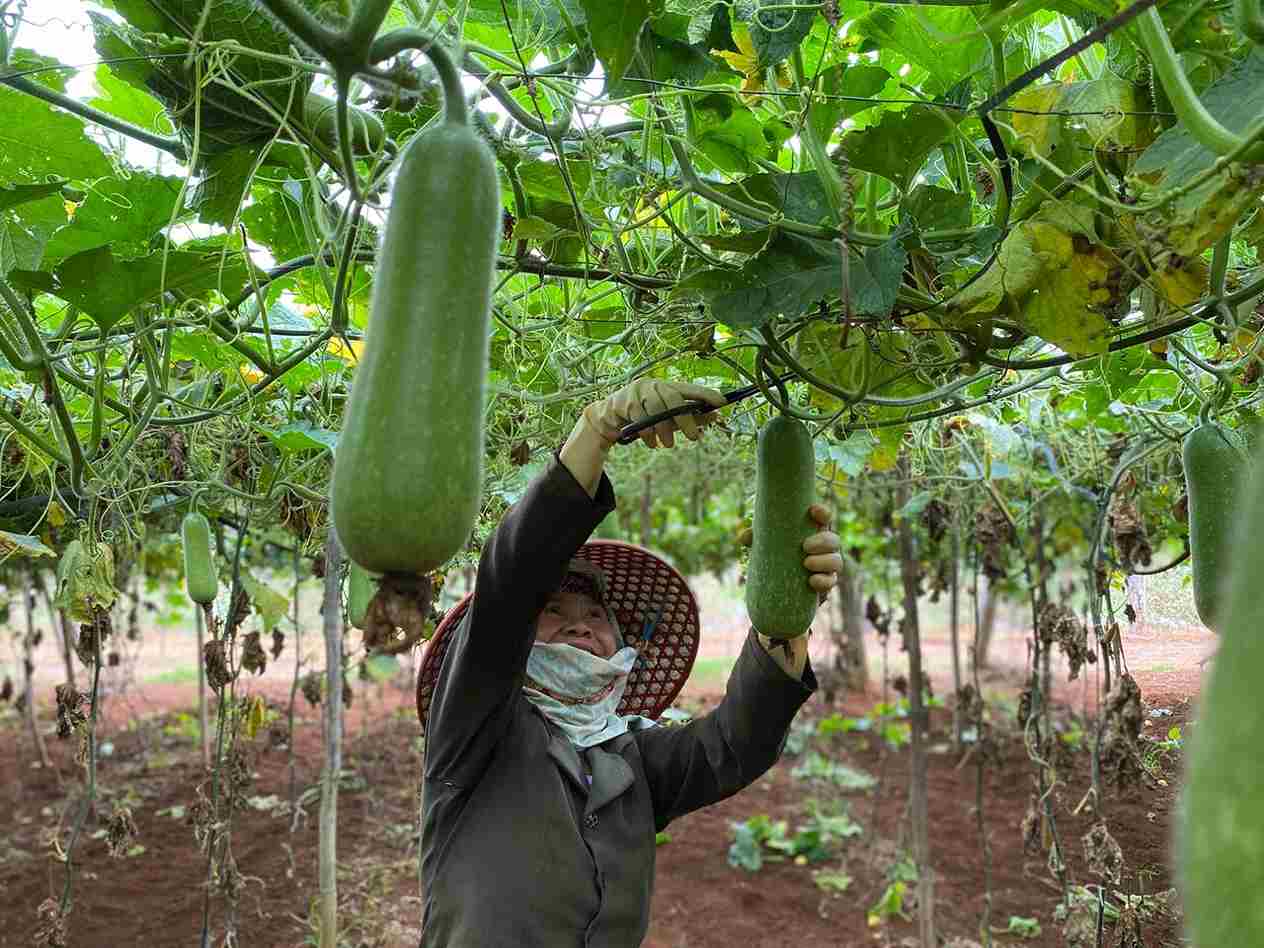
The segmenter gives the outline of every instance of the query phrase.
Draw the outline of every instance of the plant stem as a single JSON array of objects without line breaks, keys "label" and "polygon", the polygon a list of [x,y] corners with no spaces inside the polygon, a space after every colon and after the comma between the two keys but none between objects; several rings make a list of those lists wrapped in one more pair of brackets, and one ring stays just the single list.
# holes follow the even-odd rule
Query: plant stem
[{"label": "plant stem", "polygon": [[340,590],[342,552],[332,525],[328,531],[324,582],[323,625],[325,643],[327,687],[323,707],[325,747],[325,761],[322,775],[319,837],[320,944],[332,946],[337,945],[337,804],[342,755],[341,747],[343,690],[342,669],[342,614]]},{"label": "plant stem", "polygon": [[33,81],[21,75],[0,76],[1,83],[70,112],[85,120],[105,127],[171,155],[181,162],[187,161],[189,155],[182,141],[154,133],[102,111]]},{"label": "plant stem", "polygon": [[1217,156],[1224,156],[1241,147],[1245,139],[1226,128],[1208,112],[1184,73],[1158,11],[1152,6],[1139,16],[1137,22],[1144,47],[1154,69],[1181,122],[1194,139]]}]

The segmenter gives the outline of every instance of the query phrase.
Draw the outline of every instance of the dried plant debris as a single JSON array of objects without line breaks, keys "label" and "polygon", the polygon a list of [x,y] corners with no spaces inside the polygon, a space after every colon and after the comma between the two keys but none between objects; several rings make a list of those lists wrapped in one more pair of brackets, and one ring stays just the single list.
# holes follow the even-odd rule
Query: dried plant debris
[{"label": "dried plant debris", "polygon": [[1139,566],[1149,566],[1152,558],[1152,551],[1142,519],[1135,505],[1130,501],[1117,495],[1111,506],[1109,513],[1109,521],[1120,562],[1125,570],[1130,571]]},{"label": "dried plant debris", "polygon": [[323,687],[324,677],[322,673],[314,671],[304,675],[299,686],[304,697],[311,706],[318,706],[323,701]]},{"label": "dried plant debris", "polygon": [[277,629],[274,629],[271,634],[272,640],[272,644],[270,650],[271,656],[274,661],[279,659],[284,647],[285,639],[284,633]]},{"label": "dried plant debris", "polygon": [[66,917],[62,912],[59,904],[54,898],[46,898],[37,909],[39,923],[32,941],[37,948],[66,948],[68,935]]},{"label": "dried plant debris", "polygon": [[243,585],[239,583],[234,594],[226,622],[230,635],[236,631],[250,614],[252,604],[249,594]]},{"label": "dried plant debris", "polygon": [[1139,781],[1143,772],[1139,738],[1144,718],[1139,687],[1131,675],[1125,674],[1116,683],[1108,696],[1104,710],[1103,735],[1099,751],[1100,764],[1103,775],[1113,779],[1117,786],[1132,785]]},{"label": "dried plant debris", "polygon": [[865,611],[866,619],[874,626],[879,638],[886,639],[890,633],[891,613],[883,611],[875,597],[871,595],[867,602]]},{"label": "dried plant debris", "polygon": [[204,663],[208,684],[213,690],[218,691],[234,680],[236,675],[229,667],[224,642],[217,639],[213,639],[204,644]]},{"label": "dried plant debris", "polygon": [[200,849],[204,854],[214,842],[217,834],[217,822],[214,809],[204,790],[204,784],[200,784],[195,788],[196,800],[187,808],[186,823],[193,828],[194,838]]},{"label": "dried plant debris", "polygon": [[1085,860],[1090,872],[1115,885],[1120,885],[1124,868],[1124,858],[1120,845],[1110,833],[1106,824],[1103,820],[1094,826],[1082,838]]},{"label": "dried plant debris", "polygon": [[187,442],[184,434],[178,428],[167,428],[163,430],[165,434],[167,459],[171,466],[172,478],[177,481],[184,481],[187,476]]},{"label": "dried plant debris", "polygon": [[131,849],[138,833],[130,808],[123,804],[116,803],[111,815],[107,820],[105,826],[107,852],[113,858],[121,858],[127,855]]},{"label": "dried plant debris", "polygon": [[1041,640],[1047,647],[1055,642],[1060,645],[1070,664],[1070,680],[1076,680],[1084,663],[1096,663],[1096,652],[1088,646],[1087,628],[1071,609],[1049,601],[1045,604],[1039,615],[1038,632]]},{"label": "dried plant debris", "polygon": [[1028,806],[1021,823],[1021,833],[1024,851],[1028,853],[1037,853],[1042,849],[1041,841],[1043,821],[1042,822],[1040,803],[1038,795],[1034,792],[1030,794]]},{"label": "dried plant debris", "polygon": [[1004,511],[994,502],[989,502],[977,511],[975,519],[975,538],[982,552],[981,570],[989,580],[999,580],[1007,575],[1006,564],[1006,548],[1014,539],[1013,527]]},{"label": "dried plant debris", "polygon": [[254,631],[247,634],[244,639],[241,661],[241,666],[252,673],[259,674],[266,670],[268,659],[267,654],[261,644],[259,631]]},{"label": "dried plant debris", "polygon": [[376,593],[369,604],[364,622],[364,646],[372,654],[398,654],[431,637],[435,628],[434,596],[437,591],[432,575],[408,576],[400,574],[388,574],[379,581]]},{"label": "dried plant debris", "polygon": [[931,542],[937,544],[946,535],[951,516],[949,506],[940,499],[931,499],[922,512],[921,520],[927,531]]},{"label": "dried plant debris", "polygon": [[113,633],[112,619],[108,610],[94,606],[89,620],[80,625],[78,638],[75,644],[76,654],[85,666],[91,667],[96,660],[97,656]]},{"label": "dried plant debris", "polygon": [[71,734],[83,727],[86,722],[86,717],[82,709],[83,705],[88,701],[87,696],[79,692],[70,685],[62,684],[55,688],[56,697],[58,730],[58,737],[62,739],[70,738]]},{"label": "dried plant debris", "polygon": [[6,676],[2,685],[0,685],[0,703],[8,702],[12,699],[14,692],[13,682],[11,676]]}]

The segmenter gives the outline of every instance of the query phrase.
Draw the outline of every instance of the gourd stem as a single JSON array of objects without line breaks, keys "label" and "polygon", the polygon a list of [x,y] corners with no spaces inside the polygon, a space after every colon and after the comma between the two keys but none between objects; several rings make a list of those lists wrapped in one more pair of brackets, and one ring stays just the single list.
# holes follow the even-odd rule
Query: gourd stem
[{"label": "gourd stem", "polygon": [[1137,23],[1146,52],[1165,92],[1171,101],[1178,118],[1195,140],[1218,156],[1224,156],[1243,146],[1243,138],[1227,129],[1210,114],[1197,95],[1184,73],[1158,11],[1153,6],[1138,17]]},{"label": "gourd stem", "polygon": [[346,44],[343,34],[324,24],[312,14],[292,0],[259,0],[260,4],[270,13],[290,32],[331,63],[337,65]]},{"label": "gourd stem", "polygon": [[1260,0],[1235,0],[1234,7],[1235,20],[1239,30],[1257,45],[1264,45],[1264,11]]},{"label": "gourd stem", "polygon": [[795,359],[778,339],[775,332],[766,325],[759,330],[769,349],[789,368],[802,379],[811,385],[849,404],[853,404],[864,397],[868,389],[870,370],[870,358],[868,344],[862,337],[861,344],[861,380],[856,390],[852,391],[827,381],[814,374]]},{"label": "gourd stem", "polygon": [[407,49],[415,49],[424,53],[430,60],[437,72],[442,86],[445,104],[444,121],[450,124],[468,125],[468,114],[460,74],[450,55],[431,37],[419,30],[408,28],[402,28],[383,35],[373,42],[369,54],[369,63],[377,63],[390,58]]},{"label": "gourd stem", "polygon": [[393,0],[358,0],[345,30],[345,41],[357,50],[362,51],[361,56],[365,55],[392,5]]}]

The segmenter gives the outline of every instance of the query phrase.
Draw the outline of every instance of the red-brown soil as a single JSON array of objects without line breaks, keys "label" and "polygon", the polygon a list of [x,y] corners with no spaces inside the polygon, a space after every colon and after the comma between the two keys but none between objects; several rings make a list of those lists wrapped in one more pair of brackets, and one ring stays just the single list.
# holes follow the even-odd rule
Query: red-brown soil
[{"label": "red-brown soil", "polygon": [[[865,834],[844,844],[837,859],[811,867],[769,862],[755,875],[728,865],[731,824],[763,812],[794,825],[805,818],[803,801],[809,794],[828,800],[830,791],[790,777],[798,759],[789,757],[737,797],[678,821],[661,847],[648,948],[730,948],[735,944],[805,946],[898,945],[916,929],[899,919],[871,929],[865,915],[886,887],[885,873],[897,856],[906,798],[908,752],[888,753],[858,733],[817,740],[816,746],[838,760],[884,778],[876,792],[850,795],[852,814]],[[163,716],[152,716],[126,731],[120,714],[103,728],[114,752],[100,763],[99,784],[103,800],[131,796],[142,854],[110,859],[92,818],[75,851],[74,909],[70,919],[69,946],[186,946],[198,943],[206,868],[187,823],[160,812],[192,803],[200,768],[190,739],[162,735]],[[416,729],[404,690],[390,687],[369,708],[363,691],[349,721],[346,763],[366,784],[340,793],[339,854],[345,945],[415,946],[419,908],[415,871]],[[81,787],[68,743],[50,741],[53,769],[32,768],[30,742],[9,716],[0,761],[0,946],[31,944],[39,902],[60,894],[64,869],[45,844],[50,829],[70,822]],[[239,944],[253,946],[304,945],[309,901],[315,894],[316,835],[314,802],[293,834],[288,816],[247,809],[234,819],[233,851],[246,882],[236,912]],[[976,767],[950,748],[948,713],[936,711],[929,777],[930,837],[936,874],[937,925],[943,935],[975,938],[984,904],[983,862],[974,810]],[[991,845],[992,924],[999,933],[1013,915],[1038,919],[1044,934],[1025,941],[998,936],[997,944],[1063,945],[1051,916],[1059,895],[1041,854],[1024,853],[1019,826],[1028,804],[1032,769],[1012,728],[997,763],[984,771],[984,821]],[[1122,890],[1156,892],[1169,886],[1166,855],[1175,779],[1166,784],[1108,792],[1103,808],[1129,867]],[[1093,820],[1070,814],[1088,788],[1088,754],[1080,752],[1053,796],[1072,881],[1097,882],[1086,870],[1080,840]],[[300,792],[319,779],[319,716],[307,709],[299,725],[298,784]],[[289,797],[286,752],[258,752],[251,795]],[[821,868],[846,871],[854,880],[847,892],[835,896],[816,889],[810,873]],[[1159,722],[1163,729],[1185,723],[1190,707],[1182,696],[1158,694],[1147,704],[1174,711]],[[1147,948],[1178,944],[1171,922],[1146,927]],[[212,899],[211,928],[219,944],[225,925],[223,900]],[[841,711],[862,715],[874,698],[854,696]],[[691,699],[697,708],[714,701],[714,692]]]}]

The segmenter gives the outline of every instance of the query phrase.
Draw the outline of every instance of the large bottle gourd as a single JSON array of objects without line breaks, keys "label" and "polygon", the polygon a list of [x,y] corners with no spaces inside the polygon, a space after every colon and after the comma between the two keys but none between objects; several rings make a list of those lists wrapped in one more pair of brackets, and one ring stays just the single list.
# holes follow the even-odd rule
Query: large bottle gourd
[{"label": "large bottle gourd", "polygon": [[811,435],[801,421],[778,415],[765,424],[758,435],[756,504],[752,526],[752,543],[746,582],[746,606],[752,626],[765,636],[777,639],[795,638],[807,631],[818,607],[817,593],[808,583],[809,575],[804,566],[803,540],[819,529],[810,519],[807,511],[815,499],[815,460]]},{"label": "large bottle gourd", "polygon": [[433,570],[464,547],[479,510],[484,437],[483,421],[492,285],[501,220],[499,187],[492,152],[459,115],[410,139],[401,156],[385,230],[376,263],[364,352],[359,362],[336,453],[332,493],[332,516],[337,535],[350,558],[371,572],[419,574]]}]

